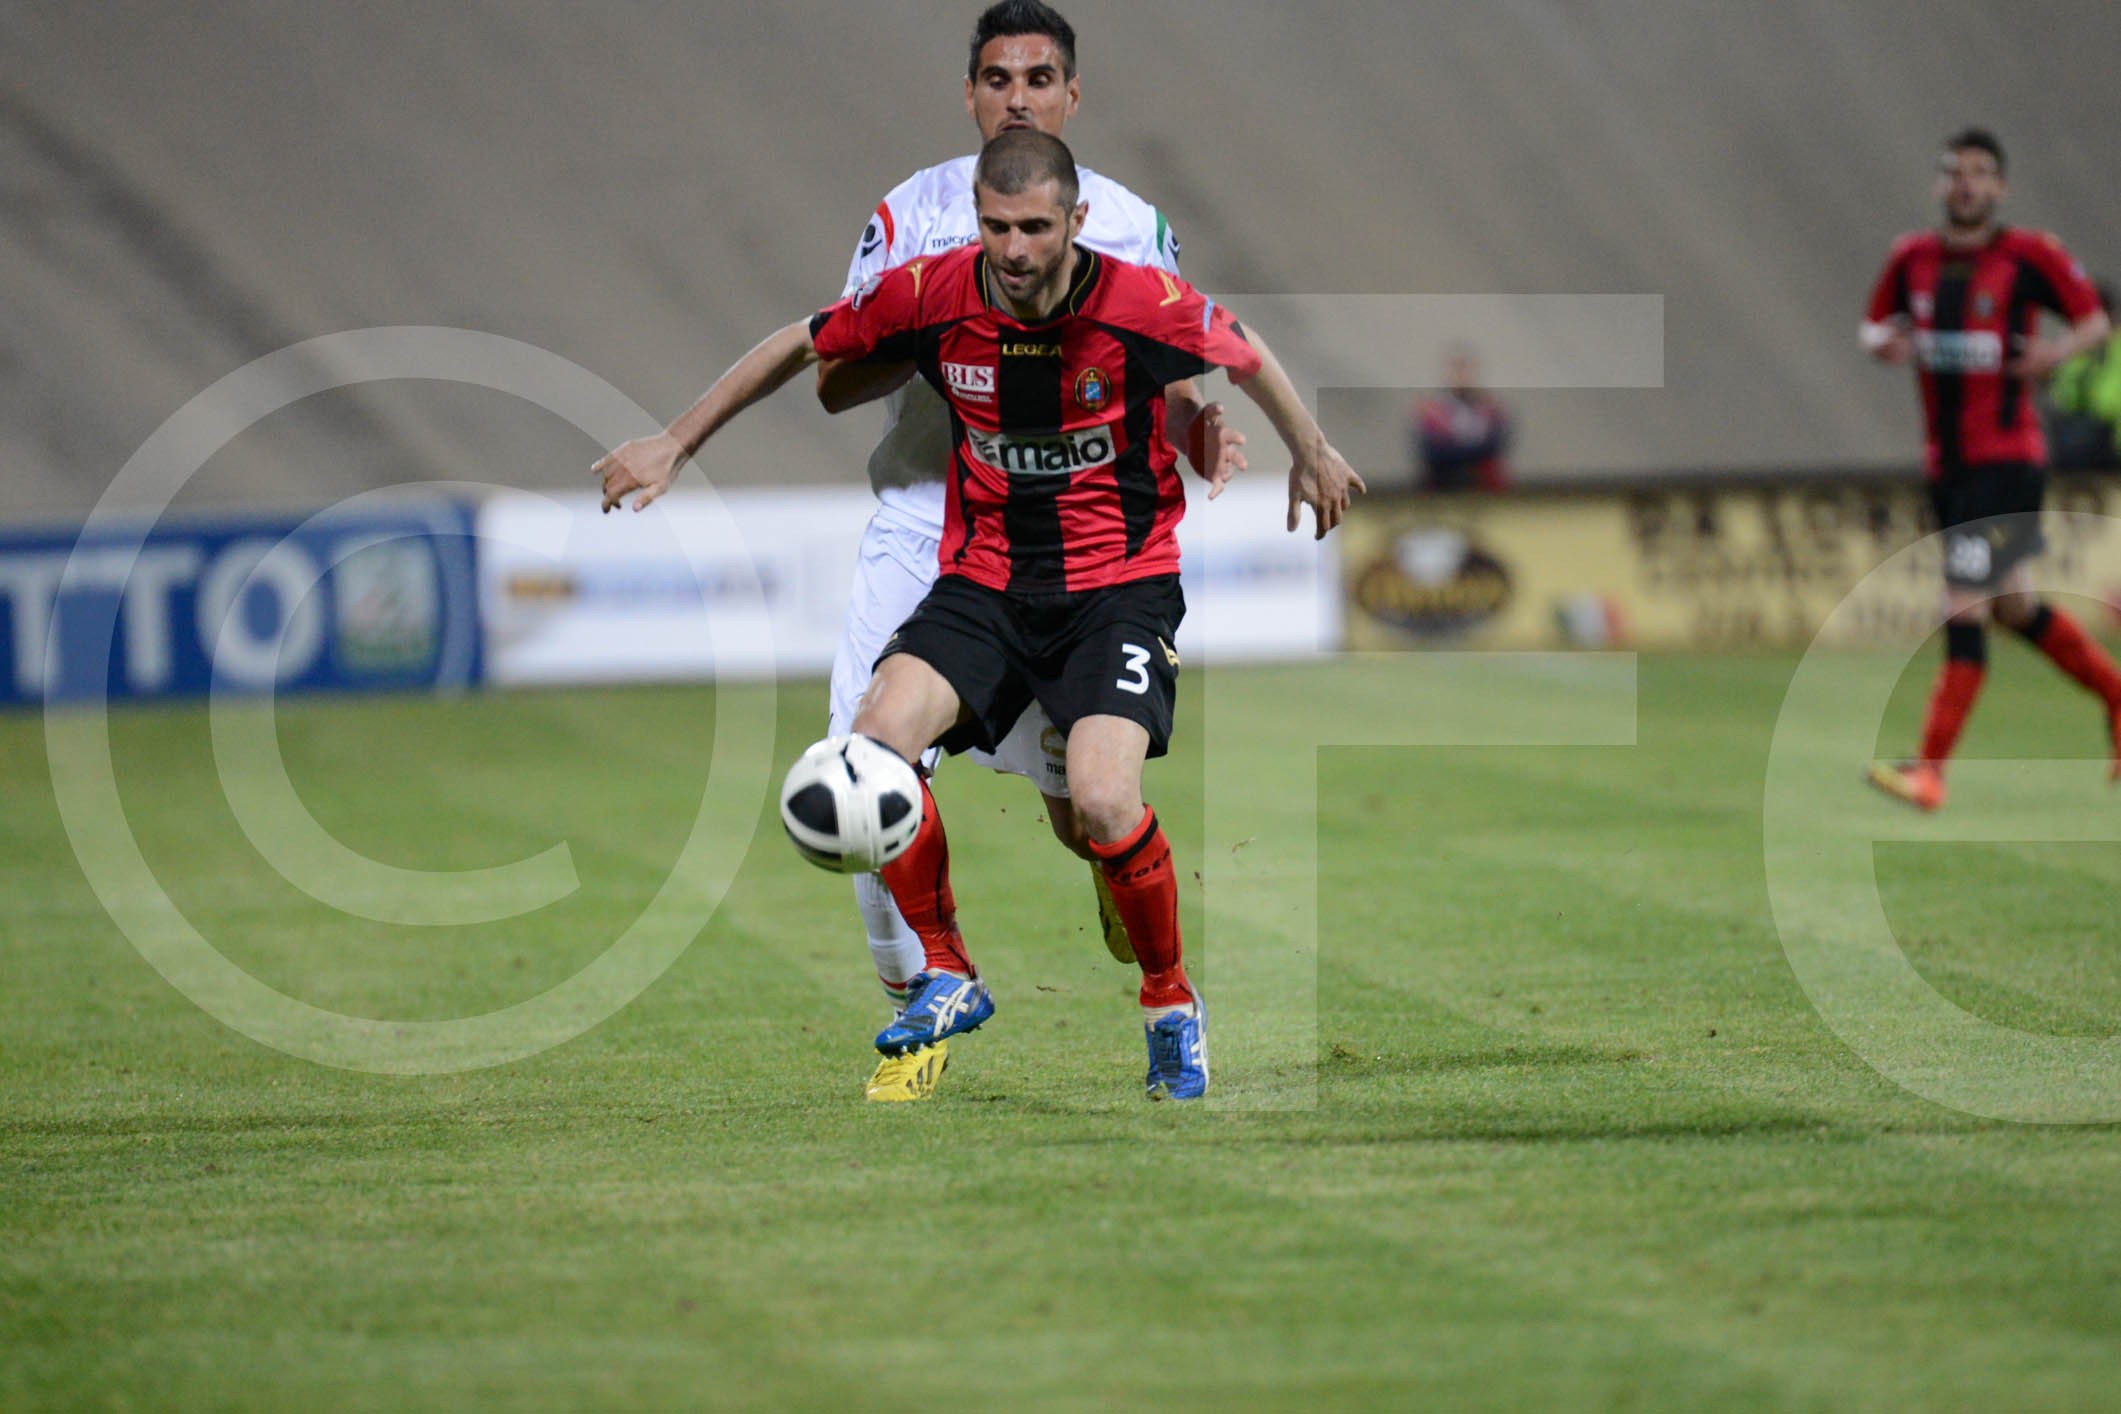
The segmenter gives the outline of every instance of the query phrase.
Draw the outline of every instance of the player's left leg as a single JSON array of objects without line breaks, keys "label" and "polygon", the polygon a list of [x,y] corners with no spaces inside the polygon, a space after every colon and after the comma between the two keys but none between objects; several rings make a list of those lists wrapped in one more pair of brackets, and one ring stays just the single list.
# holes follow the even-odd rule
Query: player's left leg
[{"label": "player's left leg", "polygon": [[1040,789],[1047,819],[1057,841],[1088,863],[1096,901],[1099,929],[1108,951],[1119,961],[1130,965],[1136,959],[1101,869],[1073,807],[1066,776],[1066,736],[1056,728],[1043,708],[1033,701],[993,752],[975,749],[966,754],[974,762],[1005,773],[1021,775]]},{"label": "player's left leg", "polygon": [[[937,541],[879,513],[866,525],[830,677],[828,736],[847,735],[871,678],[872,666],[892,634],[919,605],[935,577]],[[879,874],[855,874],[851,882],[875,974],[886,996],[893,1022],[903,1014],[913,994],[912,980],[923,970],[924,950],[920,938],[903,917]],[[925,1050],[880,1058],[864,1089],[870,1101],[910,1101],[930,1098],[947,1062],[947,1041]],[[930,751],[921,763],[932,768],[939,753]]]},{"label": "player's left leg", "polygon": [[2000,622],[2020,634],[2068,676],[2101,699],[2107,723],[2111,755],[2109,781],[2121,781],[2121,670],[2110,656],[2069,613],[2046,602],[2031,591],[2028,573],[2021,567],[2010,576],[2007,593],[1996,600],[1995,615]]},{"label": "player's left leg", "polygon": [[1151,737],[1141,724],[1118,716],[1094,715],[1076,722],[1068,737],[1072,795],[1142,974],[1139,997],[1150,1054],[1147,1090],[1152,1098],[1194,1098],[1205,1091],[1207,1080],[1204,1021],[1198,995],[1185,974],[1178,906],[1178,882],[1171,849],[1155,815],[1142,800],[1140,778]]}]

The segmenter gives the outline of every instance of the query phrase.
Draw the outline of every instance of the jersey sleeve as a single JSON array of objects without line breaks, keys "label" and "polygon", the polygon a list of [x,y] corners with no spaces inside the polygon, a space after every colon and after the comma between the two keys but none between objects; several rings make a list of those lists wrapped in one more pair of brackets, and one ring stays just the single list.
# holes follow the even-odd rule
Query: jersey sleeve
[{"label": "jersey sleeve", "polygon": [[919,252],[903,248],[920,221],[920,173],[889,192],[878,205],[863,230],[850,265],[842,297],[852,296],[870,278],[909,259]]},{"label": "jersey sleeve", "polygon": [[915,358],[921,314],[920,288],[927,261],[915,261],[871,275],[851,293],[817,313],[809,322],[813,345],[822,359],[839,362],[904,362]]},{"label": "jersey sleeve", "polygon": [[1903,240],[1894,246],[1873,288],[1864,320],[1869,325],[1880,325],[1909,313],[1908,262],[1912,247],[1908,241]]},{"label": "jersey sleeve", "polygon": [[1144,337],[1145,357],[1157,382],[1167,384],[1196,376],[1216,367],[1227,370],[1233,382],[1242,383],[1257,373],[1262,363],[1232,312],[1179,278],[1157,268],[1138,271],[1135,332]]},{"label": "jersey sleeve", "polygon": [[2074,323],[2097,311],[2101,307],[2096,291],[2082,267],[2054,236],[2039,232],[2025,243],[2021,258],[2025,266],[2040,278],[2035,282],[2040,303]]},{"label": "jersey sleeve", "polygon": [[1121,184],[1088,169],[1079,169],[1083,175],[1083,195],[1091,207],[1091,223],[1084,233],[1087,244],[1131,263],[1152,266],[1178,275],[1179,240],[1164,213]]},{"label": "jersey sleeve", "polygon": [[1174,275],[1180,274],[1178,259],[1180,251],[1180,244],[1175,231],[1160,208],[1151,207],[1150,211],[1153,218],[1153,246],[1150,262]]}]

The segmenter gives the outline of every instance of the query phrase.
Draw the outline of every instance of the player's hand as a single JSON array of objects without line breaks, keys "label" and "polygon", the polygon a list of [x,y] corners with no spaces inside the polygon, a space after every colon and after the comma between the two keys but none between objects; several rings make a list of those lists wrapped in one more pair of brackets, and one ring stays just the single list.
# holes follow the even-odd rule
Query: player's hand
[{"label": "player's hand", "polygon": [[2035,340],[2027,343],[2020,353],[2005,363],[2004,370],[2009,377],[2029,381],[2041,381],[2046,379],[2063,360],[2064,356],[2057,344]]},{"label": "player's hand", "polygon": [[1248,463],[1242,450],[1246,437],[1227,424],[1223,404],[1211,401],[1202,407],[1188,431],[1188,458],[1195,471],[1208,483],[1208,499],[1217,498],[1235,473],[1247,469]]},{"label": "player's hand", "polygon": [[1898,329],[1870,349],[1871,355],[1879,361],[1891,365],[1904,365],[1913,357],[1914,343],[1909,331]]},{"label": "player's hand", "polygon": [[674,482],[685,453],[677,439],[666,433],[631,440],[597,461],[591,471],[601,479],[603,492],[602,511],[607,514],[622,504],[628,495],[635,495],[633,510],[642,511],[665,493]]},{"label": "player's hand", "polygon": [[1310,454],[1300,459],[1292,466],[1289,476],[1289,496],[1286,529],[1293,534],[1300,524],[1300,507],[1308,504],[1314,512],[1315,539],[1323,539],[1344,517],[1353,492],[1365,492],[1367,486],[1337,450],[1320,438]]}]

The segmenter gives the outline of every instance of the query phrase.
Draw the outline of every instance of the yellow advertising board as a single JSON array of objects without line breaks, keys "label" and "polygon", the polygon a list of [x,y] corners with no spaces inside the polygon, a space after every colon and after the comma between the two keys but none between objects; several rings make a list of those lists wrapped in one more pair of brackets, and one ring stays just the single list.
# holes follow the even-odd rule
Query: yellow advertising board
[{"label": "yellow advertising board", "polygon": [[[1342,529],[1346,645],[1359,651],[1429,645],[1477,648],[1636,647],[1658,650],[1806,645],[1857,582],[1932,529],[1926,493],[1919,480],[1870,478],[1597,489],[1364,499]],[[2121,605],[2121,478],[2058,477],[2048,492],[2043,580],[2061,591]],[[1935,624],[1941,584],[1939,550],[1933,542],[1899,564],[1867,594],[1849,645],[1919,633]]]}]

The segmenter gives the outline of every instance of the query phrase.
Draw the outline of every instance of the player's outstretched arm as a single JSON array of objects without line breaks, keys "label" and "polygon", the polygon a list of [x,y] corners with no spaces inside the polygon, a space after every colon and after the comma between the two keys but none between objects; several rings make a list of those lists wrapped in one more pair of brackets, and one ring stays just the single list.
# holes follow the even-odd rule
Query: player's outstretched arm
[{"label": "player's outstretched arm", "polygon": [[776,390],[818,360],[807,319],[777,330],[726,371],[691,407],[659,435],[630,440],[595,463],[591,470],[602,480],[604,512],[608,513],[634,495],[633,509],[642,510],[662,496],[674,482],[680,465],[739,412]]},{"label": "player's outstretched arm", "polygon": [[906,384],[917,370],[914,362],[880,363],[826,360],[819,364],[817,391],[820,403],[829,414],[836,414],[888,395]]},{"label": "player's outstretched arm", "polygon": [[1260,371],[1238,386],[1270,420],[1294,459],[1290,472],[1287,529],[1294,533],[1300,522],[1300,506],[1309,505],[1314,513],[1315,539],[1321,539],[1342,521],[1353,492],[1367,491],[1366,485],[1330,442],[1302,402],[1275,356],[1256,332],[1248,328],[1243,333],[1261,359]]}]

